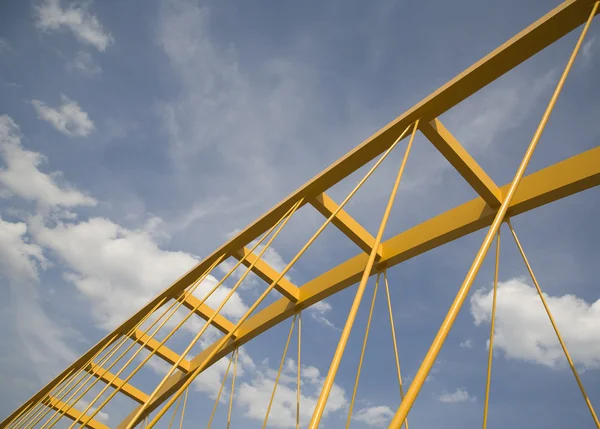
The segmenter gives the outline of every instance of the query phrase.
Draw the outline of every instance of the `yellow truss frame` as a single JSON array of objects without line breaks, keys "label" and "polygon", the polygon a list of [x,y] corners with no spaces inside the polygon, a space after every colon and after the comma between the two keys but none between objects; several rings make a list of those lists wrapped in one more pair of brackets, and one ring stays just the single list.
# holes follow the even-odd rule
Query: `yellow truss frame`
[{"label": "yellow truss frame", "polygon": [[[445,112],[579,26],[587,20],[594,4],[594,0],[567,0],[408,110],[289,196],[195,266],[113,332],[100,341],[3,421],[0,428],[18,420],[36,403],[44,402],[53,408],[61,407],[55,398],[48,399],[48,394],[71,374],[82,369],[110,384],[120,388],[121,392],[142,404],[148,402],[149,396],[121,380],[105,373],[104,368],[89,362],[119,336],[126,336],[132,329],[134,341],[144,343],[134,328],[151,312],[169,300],[176,299],[211,267],[228,257],[235,257],[267,283],[277,282],[275,287],[283,297],[249,318],[234,332],[235,325],[190,294],[184,295],[182,304],[225,334],[233,334],[228,343],[214,354],[218,341],[188,361],[154,340],[147,341],[146,347],[171,364],[178,363],[178,369],[166,382],[134,422],[139,407],[117,427],[124,428],[138,423],[181,387],[195,369],[209,366],[260,334],[304,309],[356,283],[361,278],[376,240],[371,234],[342,209],[331,222],[364,251],[299,287],[283,278],[271,267],[245,247],[275,225],[297,204],[309,204],[329,218],[339,207],[325,192],[334,185],[390,148],[402,131],[418,121],[420,130],[480,196],[403,232],[377,246],[375,263],[371,275],[492,224],[512,183],[498,187],[437,118]],[[593,187],[600,185],[600,146],[523,177],[508,205],[505,216],[512,217]],[[77,420],[82,414],[71,408],[64,415]],[[100,429],[107,427],[91,419],[85,426]],[[213,354],[207,365],[206,358]]]}]

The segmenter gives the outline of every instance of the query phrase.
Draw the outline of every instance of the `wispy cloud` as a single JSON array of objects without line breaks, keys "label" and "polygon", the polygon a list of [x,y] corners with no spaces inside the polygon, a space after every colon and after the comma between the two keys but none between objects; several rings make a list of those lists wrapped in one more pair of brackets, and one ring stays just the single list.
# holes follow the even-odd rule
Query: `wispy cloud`
[{"label": "wispy cloud", "polygon": [[46,32],[57,31],[64,27],[70,30],[77,39],[83,43],[91,45],[100,51],[104,51],[110,44],[114,43],[114,39],[111,34],[106,31],[95,15],[89,12],[88,8],[91,3],[87,2],[74,1],[63,8],[61,0],[44,0],[35,8],[36,14],[36,25],[39,30]]},{"label": "wispy cloud", "polygon": [[58,108],[53,108],[38,100],[32,100],[31,102],[37,112],[38,118],[51,124],[58,131],[68,136],[77,137],[87,137],[94,129],[94,123],[89,117],[88,113],[82,110],[78,103],[70,99],[64,95],[61,95],[62,103]]},{"label": "wispy cloud", "polygon": [[372,427],[385,427],[391,420],[394,415],[394,411],[390,407],[386,406],[372,406],[370,407],[366,407],[359,410],[354,414],[353,419],[364,423]]},{"label": "wispy cloud", "polygon": [[64,207],[87,206],[92,206],[96,204],[96,200],[82,193],[66,183],[59,184],[61,173],[55,172],[48,174],[41,172],[38,167],[47,160],[42,154],[24,149],[21,144],[21,134],[19,128],[10,117],[3,114],[0,118],[0,155],[4,162],[4,168],[0,168],[0,183],[8,193],[37,203],[44,206],[55,207],[60,206]]},{"label": "wispy cloud", "polygon": [[438,399],[442,402],[447,403],[473,402],[475,401],[475,398],[471,396],[465,388],[457,388],[454,392],[441,394]]},{"label": "wispy cloud", "polygon": [[78,51],[74,58],[66,64],[67,71],[72,72],[77,72],[82,74],[88,77],[96,77],[101,75],[102,71],[101,67],[97,65],[94,61],[91,53],[83,51]]}]

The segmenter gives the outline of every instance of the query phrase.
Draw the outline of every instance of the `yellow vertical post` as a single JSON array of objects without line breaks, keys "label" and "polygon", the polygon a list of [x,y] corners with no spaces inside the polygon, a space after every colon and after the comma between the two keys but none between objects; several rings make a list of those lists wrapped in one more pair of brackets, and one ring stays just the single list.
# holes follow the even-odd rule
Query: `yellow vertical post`
[{"label": "yellow vertical post", "polygon": [[397,192],[417,129],[419,120],[414,123],[412,134],[394,184],[376,237],[366,265],[345,325],[343,330],[331,364],[309,425],[309,429],[317,429],[319,424],[338,369],[360,304],[377,255],[377,250],[379,247]]},{"label": "yellow vertical post", "polygon": [[586,23],[548,105],[529,145],[506,195],[482,244],[442,324],[408,390],[389,426],[389,429],[399,429],[409,412],[455,320],[494,238],[502,222],[514,195],[528,165],[562,89],[587,32],[600,3],[596,1]]}]

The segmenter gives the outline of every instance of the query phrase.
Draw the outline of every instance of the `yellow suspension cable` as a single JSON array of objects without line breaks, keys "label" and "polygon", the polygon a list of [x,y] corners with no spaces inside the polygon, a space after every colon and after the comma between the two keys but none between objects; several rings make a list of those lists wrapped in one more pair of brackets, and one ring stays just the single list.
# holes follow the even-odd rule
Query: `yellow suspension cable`
[{"label": "yellow suspension cable", "polygon": [[[49,392],[41,397],[37,402],[37,406],[35,408],[39,411],[28,413],[24,417],[18,424],[15,418],[14,425],[8,425],[13,428],[22,427],[25,422],[29,421],[28,427],[33,427],[47,415],[52,409],[43,403],[48,397],[55,397],[62,401],[66,395],[78,385],[85,376],[85,374],[78,382],[74,382],[84,371],[86,367],[112,344],[114,346],[107,353],[114,349],[116,345],[115,341],[120,335],[117,333],[112,335],[112,336],[105,346],[92,355],[85,364],[79,368],[75,368],[68,374]],[[59,387],[58,392],[53,391]],[[65,382],[66,380],[71,377],[69,381]],[[65,383],[61,386],[64,381]],[[72,384],[74,385],[69,388]]]},{"label": "yellow suspension cable", "polygon": [[227,423],[226,429],[230,429],[231,417],[233,400],[234,396],[234,392],[236,376],[237,363],[239,354],[239,348],[237,348],[235,354],[234,367],[233,372],[231,389],[230,396],[229,408],[228,412]]},{"label": "yellow suspension cable", "polygon": [[[81,398],[100,380],[100,376],[95,380],[89,388],[76,399],[72,400],[85,386],[94,376],[91,372],[85,381],[65,400],[63,399],[78,385],[75,385],[64,394],[59,400],[65,403],[55,411],[55,412],[41,428],[52,427],[74,406],[78,403]],[[154,307],[145,315],[124,335],[120,339],[114,343],[112,348],[98,361],[98,365],[101,367],[112,358],[131,337],[135,331],[147,321],[151,316],[166,300],[162,299],[154,305]],[[31,428],[53,409],[48,407],[48,411],[31,426]],[[89,364],[94,363],[92,358],[80,371],[84,371]],[[109,371],[112,366],[104,370],[105,372]]]},{"label": "yellow suspension cable", "polygon": [[370,329],[371,322],[375,304],[376,300],[377,293],[379,285],[380,274],[378,272],[374,288],[372,301],[368,318],[361,352],[352,396],[349,408],[346,426],[346,429],[349,429],[356,395],[360,377],[363,361]]},{"label": "yellow suspension cable", "polygon": [[398,408],[390,424],[388,429],[399,429],[409,412],[427,377],[468,294],[496,234],[504,220],[506,214],[540,139],[580,48],[591,23],[600,5],[600,0],[594,5],[582,32],[560,78],[539,124],[521,161],[513,179],[506,193],[503,192],[503,200],[481,245],[450,308],[447,313],[407,392],[404,399]]},{"label": "yellow suspension cable", "polygon": [[[178,395],[181,395],[183,389],[190,385],[196,376],[206,368],[208,364],[229,340],[233,334],[246,320],[254,311],[266,297],[268,294],[287,273],[308,248],[343,208],[346,204],[377,168],[389,154],[409,130],[409,125],[402,134],[379,159],[349,194],[308,241],[303,247],[292,259],[278,276],[239,320],[232,331],[226,334],[197,368],[192,373],[187,375],[185,381],[179,389],[166,403],[153,419],[150,423],[147,429],[151,429],[173,403]],[[140,417],[145,408],[144,405],[129,422],[124,429],[131,429]]]},{"label": "yellow suspension cable", "polygon": [[[56,382],[49,392],[43,395],[36,401],[24,408],[9,422],[7,422],[7,428],[15,428],[22,424],[35,418],[48,407],[43,403],[49,396],[56,397],[62,393],[67,388],[89,363],[105,350],[108,346],[114,342],[119,335],[114,333],[108,342],[88,360],[85,365],[79,368],[72,368],[71,370],[64,374],[60,381]],[[60,387],[57,393],[55,390]],[[49,384],[53,384],[52,380]]]},{"label": "yellow suspension cable", "polygon": [[[56,410],[54,414],[40,429],[45,429],[46,427],[51,428],[73,407],[100,381],[100,377],[96,378],[94,382],[82,393],[74,400],[73,399],[87,384],[91,380],[95,377],[90,373],[84,383],[81,384],[69,397],[60,408]],[[119,340],[118,347],[114,348],[108,355],[103,357],[97,364],[101,366],[110,360],[110,358],[130,339],[129,335],[125,336]],[[112,365],[104,370],[105,372],[111,369]],[[117,363],[120,357],[114,362]],[[133,333],[135,328],[130,332]],[[65,397],[66,395],[70,392],[66,392]]]},{"label": "yellow suspension cable", "polygon": [[[331,364],[326,377],[309,425],[309,429],[317,429],[321,419],[339,367],[349,336],[369,278],[377,257],[377,253],[400,183],[416,133],[419,121],[418,119],[413,125],[412,133],[388,200],[377,235],[375,239],[359,284],[357,290],[355,297],[350,310]],[[396,141],[397,142],[401,140],[403,136],[402,134]],[[409,126],[405,132],[411,127]]]},{"label": "yellow suspension cable", "polygon": [[297,365],[297,389],[296,424],[296,429],[299,429],[300,423],[300,410],[301,388],[301,326],[302,324],[301,311],[298,315],[298,330]]},{"label": "yellow suspension cable", "polygon": [[35,411],[25,414],[21,420],[15,423],[12,427],[17,428],[29,428],[33,427],[48,414],[52,411],[52,408],[46,405],[45,402],[51,397],[59,397],[61,401],[65,396],[77,386],[79,385],[86,376],[80,368],[73,377],[66,382],[57,392],[50,392],[46,395],[42,396],[35,407]]},{"label": "yellow suspension cable", "polygon": [[[391,300],[387,275],[387,269],[383,271],[387,300],[389,316],[392,337],[394,350],[397,373],[399,385],[401,401],[404,399],[404,393],[399,356],[396,337]],[[409,429],[408,422],[408,417],[404,420],[405,429]]]},{"label": "yellow suspension cable", "polygon": [[[215,404],[213,408],[211,416],[208,423],[207,429],[210,429],[217,407],[219,403],[222,392],[228,375],[233,358],[235,352],[232,352],[225,374],[216,399]],[[146,420],[149,419],[147,415]]]},{"label": "yellow suspension cable", "polygon": [[[517,246],[539,295],[546,312],[562,348],[566,358],[575,378],[588,408],[597,428],[600,429],[600,423],[590,400],[588,396],[568,350],[559,331],[540,286],[529,262],[526,256],[522,246],[509,220],[508,219],[507,223]],[[600,3],[599,1],[596,6]]]},{"label": "yellow suspension cable", "polygon": [[[176,312],[179,307],[183,304],[183,300],[186,292],[184,291],[178,295],[176,299],[166,308],[163,311],[157,319],[150,324],[143,332],[145,336],[167,313],[171,312],[166,318],[151,334],[144,342],[137,351],[113,377],[93,400],[89,404],[85,410],[81,412],[80,416],[68,427],[70,429],[77,423],[101,396],[114,382],[129,364],[146,345],[168,321]],[[131,335],[149,319],[155,310],[165,303],[168,298],[164,298],[157,303],[151,311],[147,313],[144,317],[128,334],[124,340],[130,339]],[[66,409],[62,411],[63,416],[67,412],[87,394],[101,379],[98,377],[94,382],[69,405]],[[196,280],[191,289],[193,290],[200,285],[214,267],[223,259],[224,254],[211,265],[207,271]],[[105,369],[105,373],[118,363],[138,342],[134,341]],[[103,407],[102,403],[82,426],[86,425]],[[52,428],[61,418],[61,416],[48,427],[48,429]],[[49,420],[41,429],[42,429],[51,421]],[[123,382],[126,383],[131,377],[131,376]],[[118,392],[120,387],[112,393]],[[81,389],[80,387],[75,394]]]},{"label": "yellow suspension cable", "polygon": [[181,413],[180,426],[180,428],[178,429],[182,429],[183,428],[183,424],[185,412],[187,404],[187,400],[189,391],[189,387],[185,392],[182,411]]},{"label": "yellow suspension cable", "polygon": [[268,406],[263,424],[262,429],[265,429],[267,425],[268,419],[272,405],[275,395],[279,380],[284,364],[288,349],[292,336],[296,321],[297,315],[294,315],[287,339],[284,349],[279,368],[275,381],[274,385]]},{"label": "yellow suspension cable", "polygon": [[[266,234],[254,244],[249,253],[251,253],[266,239],[277,226],[281,223],[278,229],[259,253],[255,262],[251,264],[219,306],[205,323],[200,331],[173,365],[153,392],[142,406],[139,412],[143,411],[145,405],[149,402],[162,386],[167,378],[173,373],[208,327],[210,326],[215,318],[245,278],[251,271],[253,267],[267,249],[286,223],[289,218],[286,218],[287,214],[294,211],[298,208],[302,201],[301,199],[297,204],[290,209],[276,224],[272,226]],[[200,307],[243,262],[246,257],[242,257],[230,270],[196,305],[166,336],[159,344],[157,348],[151,351],[133,371],[125,378],[124,383],[128,382],[146,363],[156,352],[189,318],[195,314],[195,310]],[[122,385],[115,389],[93,413],[82,423],[81,427],[85,426],[118,392]],[[115,379],[129,364],[145,346],[144,344],[130,359],[119,372],[115,375]],[[221,260],[223,255],[208,270],[209,273]],[[166,322],[166,321],[152,334],[154,335]],[[174,312],[184,303],[182,302],[175,308]],[[102,395],[100,394],[93,400],[95,401]],[[193,293],[193,289],[190,289],[189,294]],[[150,340],[148,338],[145,342],[146,343]],[[168,320],[174,313],[167,318]]]},{"label": "yellow suspension cable", "polygon": [[497,288],[499,267],[500,245],[500,230],[499,228],[496,240],[496,251],[494,275],[493,288],[493,295],[491,317],[489,346],[487,372],[487,376],[485,397],[482,429],[486,429],[487,425],[487,421],[489,404],[489,399],[491,380],[491,374],[493,355],[493,347],[496,311],[497,293]]},{"label": "yellow suspension cable", "polygon": [[[211,324],[214,319],[220,312],[240,286],[247,276],[271,245],[290,219],[294,212],[299,208],[304,200],[300,198],[269,231],[269,233],[277,226],[277,229],[260,251],[253,262],[247,268],[243,275],[237,281],[219,305],[211,316],[189,344],[161,381],[155,388],[141,408],[137,411],[136,416],[128,426],[129,427],[133,426],[135,421],[145,410],[148,405],[158,393],[162,387],[177,368],[179,364],[185,357]],[[261,241],[256,244],[249,253],[250,254],[269,234],[265,234]],[[237,326],[228,333],[229,337],[237,330]],[[176,327],[170,334],[171,335],[179,328]],[[181,395],[181,390],[179,390],[175,396]],[[237,266],[229,272],[232,273]],[[245,255],[239,263],[245,259]],[[216,290],[216,287],[212,289]]]},{"label": "yellow suspension cable", "polygon": [[182,397],[179,397],[178,399],[175,407],[171,418],[168,427],[168,429],[171,429],[173,423],[178,411],[179,407],[180,406]]},{"label": "yellow suspension cable", "polygon": [[[100,406],[99,406],[88,417],[86,413],[91,409],[93,405],[115,381],[119,376],[138,355],[145,348],[148,343],[176,313],[185,301],[185,297],[188,291],[183,291],[178,295],[178,299],[173,302],[163,312],[143,333],[145,336],[170,310],[170,313],[143,342],[140,346],[121,368],[90,403],[87,407],[74,422],[70,425],[68,429],[72,429],[80,420],[82,417],[86,416],[80,427],[85,427],[93,418],[120,390],[135,374],[141,368],[142,364],[138,365],[130,375],[125,378],[124,382],[120,386],[116,387]],[[188,292],[191,293],[200,285],[209,274],[223,259],[225,255],[221,255],[199,278],[192,286]],[[131,345],[107,368],[107,372],[136,345],[138,341],[133,341]],[[143,362],[144,363],[152,357],[158,348],[149,353]],[[90,390],[99,380],[98,378],[86,391],[82,396]],[[163,345],[168,337],[159,342],[159,347]],[[197,306],[202,305],[202,300]]]}]

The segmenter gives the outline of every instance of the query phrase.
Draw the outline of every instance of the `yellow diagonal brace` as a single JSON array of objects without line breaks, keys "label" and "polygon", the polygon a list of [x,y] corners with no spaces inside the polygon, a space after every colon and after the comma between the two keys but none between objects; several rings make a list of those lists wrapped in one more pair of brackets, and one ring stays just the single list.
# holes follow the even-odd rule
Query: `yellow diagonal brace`
[{"label": "yellow diagonal brace", "polygon": [[[145,348],[151,351],[156,350],[156,355],[160,357],[169,363],[173,364],[179,360],[180,356],[176,353],[164,345],[160,346],[160,342],[152,338],[150,338],[140,330],[136,330],[132,335],[131,339],[135,341],[140,344],[145,344]],[[178,366],[180,370],[187,373],[190,369],[190,362],[184,359]]]},{"label": "yellow diagonal brace", "polygon": [[[373,273],[395,265],[490,225],[495,213],[482,198],[478,197],[399,234],[383,242],[384,255]],[[287,299],[281,299],[271,304],[247,320],[239,329],[236,340],[228,343],[210,360],[212,364],[262,333],[297,313],[301,309],[312,305],[358,282],[367,263],[367,254],[361,253],[324,273],[300,287],[301,294],[300,301],[293,306]],[[600,185],[600,146],[536,172],[523,178],[519,187],[511,202],[508,212],[512,217],[584,190]],[[146,410],[145,414],[150,413],[181,386],[186,379],[186,374],[178,373],[170,377]],[[216,341],[191,360],[192,371],[204,362],[220,341]],[[116,429],[122,429],[137,414],[138,406]]]},{"label": "yellow diagonal brace", "polygon": [[[370,253],[375,242],[375,238],[345,211],[341,209],[332,221],[335,226],[366,253]],[[327,218],[338,209],[337,203],[324,193],[323,193],[310,200],[310,204],[318,211]],[[382,255],[382,249],[380,245],[376,253],[380,259]]]},{"label": "yellow diagonal brace", "polygon": [[120,388],[121,392],[130,398],[140,403],[144,403],[148,399],[148,395],[131,385],[125,382],[100,366],[94,363],[90,363],[85,369],[85,371],[91,374],[114,387]]},{"label": "yellow diagonal brace", "polygon": [[[61,401],[53,397],[48,397],[50,398],[45,399],[43,403],[51,408],[55,410],[67,410],[64,415],[70,419],[75,420],[79,419],[82,413],[72,407],[70,407]],[[92,419],[85,426],[94,429],[110,429],[109,427],[101,423],[96,420]]]},{"label": "yellow diagonal brace", "polygon": [[[242,262],[247,268],[252,265],[252,272],[269,284],[275,281],[279,277],[279,273],[263,260],[257,258],[257,256],[248,249],[244,247],[244,248],[234,253],[233,256],[239,260],[244,258]],[[298,287],[293,284],[285,278],[282,278],[275,287],[275,289],[292,301],[297,302],[299,298],[299,292]]]},{"label": "yellow diagonal brace", "polygon": [[[191,310],[196,309],[196,314],[205,320],[209,320],[215,312],[212,308],[205,304],[198,306],[200,300],[194,296],[190,294],[186,294],[184,300],[183,305],[187,308]],[[233,329],[235,325],[225,317],[219,314],[217,314],[212,321],[212,325],[219,330],[224,333],[228,333]]]},{"label": "yellow diagonal brace", "polygon": [[500,206],[502,199],[501,192],[499,188],[463,147],[443,125],[437,118],[428,123],[426,122],[421,123],[420,130],[438,150],[473,188],[491,207],[496,207]]}]

